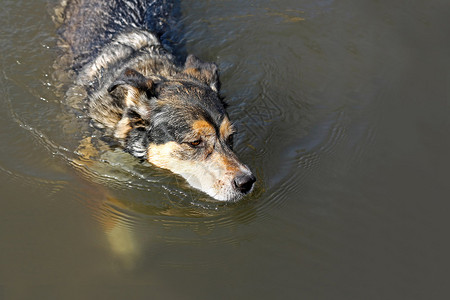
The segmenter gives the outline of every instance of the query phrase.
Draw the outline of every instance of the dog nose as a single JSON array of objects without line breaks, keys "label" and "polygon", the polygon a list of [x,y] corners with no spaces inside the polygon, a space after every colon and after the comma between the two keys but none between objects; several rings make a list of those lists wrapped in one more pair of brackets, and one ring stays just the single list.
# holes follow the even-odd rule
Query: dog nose
[{"label": "dog nose", "polygon": [[234,179],[234,184],[237,189],[241,192],[245,194],[249,192],[252,188],[254,183],[256,180],[255,176],[252,174],[239,174],[241,175],[237,175]]}]

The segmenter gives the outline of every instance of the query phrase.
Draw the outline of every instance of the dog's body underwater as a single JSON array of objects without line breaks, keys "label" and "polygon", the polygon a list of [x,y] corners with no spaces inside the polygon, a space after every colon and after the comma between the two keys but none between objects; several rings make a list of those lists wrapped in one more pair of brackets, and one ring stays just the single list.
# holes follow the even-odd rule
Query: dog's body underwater
[{"label": "dog's body underwater", "polygon": [[115,138],[127,152],[156,166],[167,169],[184,177],[190,185],[221,201],[237,201],[251,190],[256,179],[247,166],[240,162],[232,149],[234,129],[219,95],[219,82],[217,65],[203,62],[192,55],[188,56],[183,66],[178,66],[174,56],[163,47],[158,37],[170,26],[170,5],[167,1],[121,0],[108,1],[70,0],[64,1],[59,16],[61,26],[59,30],[66,56],[70,58],[75,84],[86,93],[85,105],[87,113],[97,127],[102,129],[105,135]]}]

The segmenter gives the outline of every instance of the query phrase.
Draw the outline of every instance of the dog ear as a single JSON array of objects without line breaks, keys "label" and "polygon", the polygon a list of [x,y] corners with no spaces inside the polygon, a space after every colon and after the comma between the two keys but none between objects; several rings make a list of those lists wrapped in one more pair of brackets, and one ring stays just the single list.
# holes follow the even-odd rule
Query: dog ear
[{"label": "dog ear", "polygon": [[[123,105],[126,107],[138,107],[142,105],[146,105],[145,100],[142,96],[149,98],[154,95],[154,84],[152,80],[146,77],[137,71],[133,69],[127,68],[109,87],[107,90],[110,94],[116,94],[116,97],[121,98],[123,97]],[[122,87],[122,95],[116,92],[117,87]]]},{"label": "dog ear", "polygon": [[127,68],[111,85],[108,89],[108,92],[120,102],[124,107],[124,109],[121,120],[116,125],[114,131],[114,135],[116,138],[124,140],[129,138],[129,136],[132,132],[137,133],[145,132],[149,125],[150,119],[150,105],[149,98],[153,97],[154,93],[154,85],[152,80],[147,78],[136,70]]},{"label": "dog ear", "polygon": [[131,108],[127,108],[124,112],[122,118],[116,125],[114,132],[114,137],[120,141],[126,152],[128,152],[134,156],[143,159],[147,153],[148,141],[148,132],[150,124],[149,120],[147,118],[143,118],[141,115]]},{"label": "dog ear", "polygon": [[187,57],[184,68],[183,73],[189,77],[197,79],[210,86],[213,91],[218,92],[220,87],[218,72],[218,66],[214,63],[203,62],[192,54]]}]

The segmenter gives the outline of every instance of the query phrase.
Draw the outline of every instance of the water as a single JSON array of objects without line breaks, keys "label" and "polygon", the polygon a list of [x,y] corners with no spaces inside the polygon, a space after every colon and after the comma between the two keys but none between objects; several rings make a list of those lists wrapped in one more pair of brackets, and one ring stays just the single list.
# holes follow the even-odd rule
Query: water
[{"label": "water", "polygon": [[448,218],[450,191],[448,177],[450,145],[450,28],[448,24],[450,5],[447,1],[350,1],[317,0],[201,1],[182,1],[182,42],[190,53],[219,64],[224,95],[230,105],[229,112],[239,129],[235,147],[243,161],[250,165],[259,179],[255,192],[239,204],[223,205],[189,188],[182,179],[140,163],[119,150],[102,149],[90,159],[78,155],[80,140],[86,137],[97,139],[83,117],[70,109],[63,92],[68,83],[55,75],[53,64],[58,56],[56,28],[50,17],[55,1],[3,1],[0,16],[1,31],[0,118],[0,184],[1,188],[0,233],[0,299],[230,299],[446,299],[450,294],[446,286],[449,265]]}]

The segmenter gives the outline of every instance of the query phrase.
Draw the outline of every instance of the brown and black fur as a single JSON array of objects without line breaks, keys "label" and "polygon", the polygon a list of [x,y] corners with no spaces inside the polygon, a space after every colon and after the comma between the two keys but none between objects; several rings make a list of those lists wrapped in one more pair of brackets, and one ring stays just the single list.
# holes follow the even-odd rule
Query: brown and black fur
[{"label": "brown and black fur", "polygon": [[194,56],[188,55],[183,65],[176,64],[176,59],[160,42],[171,22],[171,10],[174,4],[163,1],[126,0],[104,1],[74,0],[65,2],[59,16],[61,22],[60,33],[66,53],[70,60],[75,83],[86,95],[85,110],[97,128],[101,128],[107,136],[117,139],[124,149],[132,155],[183,176],[192,186],[219,200],[236,201],[251,190],[255,179],[248,167],[241,163],[232,150],[232,142],[234,130],[219,94],[220,83],[216,64],[203,62]]}]

